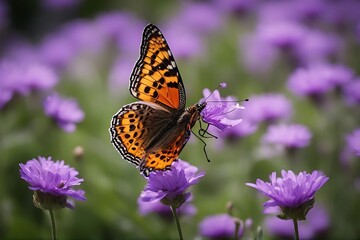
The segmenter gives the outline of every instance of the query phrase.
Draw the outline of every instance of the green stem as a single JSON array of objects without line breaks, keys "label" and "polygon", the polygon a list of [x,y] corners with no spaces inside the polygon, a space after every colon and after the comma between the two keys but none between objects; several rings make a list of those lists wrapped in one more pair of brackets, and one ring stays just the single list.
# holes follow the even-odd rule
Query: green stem
[{"label": "green stem", "polygon": [[56,240],[57,239],[56,234],[56,226],[55,221],[54,214],[52,209],[49,210],[51,220],[52,234],[52,240]]},{"label": "green stem", "polygon": [[238,240],[240,238],[238,236],[240,235],[238,234],[240,229],[240,224],[241,224],[239,220],[237,218],[235,221],[235,231],[234,240]]},{"label": "green stem", "polygon": [[178,214],[177,213],[177,209],[176,207],[172,205],[173,206],[170,206],[172,212],[176,223],[179,236],[179,239],[182,240],[183,240],[182,232],[180,223]]},{"label": "green stem", "polygon": [[294,226],[295,236],[294,235],[295,240],[299,240],[298,224],[298,222],[296,218],[293,218],[293,222]]}]

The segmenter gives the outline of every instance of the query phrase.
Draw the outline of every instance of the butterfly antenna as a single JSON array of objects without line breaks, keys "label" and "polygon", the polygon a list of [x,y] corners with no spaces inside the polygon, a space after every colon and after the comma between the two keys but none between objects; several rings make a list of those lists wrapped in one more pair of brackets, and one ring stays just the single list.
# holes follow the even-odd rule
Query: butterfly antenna
[{"label": "butterfly antenna", "polygon": [[224,82],[223,82],[219,84],[219,86],[214,89],[204,100],[205,103],[207,99],[217,90],[221,88],[224,88],[228,85]]}]

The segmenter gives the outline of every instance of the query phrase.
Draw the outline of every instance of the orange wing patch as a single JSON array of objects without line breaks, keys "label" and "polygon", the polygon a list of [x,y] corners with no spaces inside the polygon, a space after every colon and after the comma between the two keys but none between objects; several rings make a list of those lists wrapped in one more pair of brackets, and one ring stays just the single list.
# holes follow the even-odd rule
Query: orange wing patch
[{"label": "orange wing patch", "polygon": [[153,25],[149,24],[144,31],[139,60],[137,62],[130,78],[130,91],[132,95],[140,100],[157,103],[172,109],[185,108],[185,92],[181,78],[175,61],[167,43],[160,30]]},{"label": "orange wing patch", "polygon": [[150,171],[155,170],[160,170],[169,169],[173,161],[177,160],[178,157],[181,151],[187,142],[190,136],[189,132],[184,130],[175,140],[175,141],[171,143],[167,146],[161,149],[158,149],[157,151],[147,155],[146,160],[140,168],[140,170],[146,169],[150,169]]}]

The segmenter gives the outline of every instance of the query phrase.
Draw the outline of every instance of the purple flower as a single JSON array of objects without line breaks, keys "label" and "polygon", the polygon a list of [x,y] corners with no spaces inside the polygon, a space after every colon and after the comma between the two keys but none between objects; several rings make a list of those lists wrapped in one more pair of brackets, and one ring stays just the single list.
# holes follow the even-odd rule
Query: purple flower
[{"label": "purple flower", "polygon": [[309,142],[312,137],[312,133],[305,126],[298,124],[291,124],[289,125],[282,124],[276,125],[269,126],[267,131],[262,138],[262,142],[269,144],[274,144],[283,146],[290,149],[299,148],[303,148],[307,146]]},{"label": "purple flower", "polygon": [[343,92],[345,99],[346,103],[349,105],[355,105],[360,104],[360,78],[354,79],[356,80],[351,81],[344,85]]},{"label": "purple flower", "polygon": [[254,74],[264,74],[268,73],[275,62],[278,58],[278,51],[272,47],[266,42],[262,39],[256,34],[252,34],[244,37],[242,35],[239,43],[240,57],[242,61],[241,65],[245,65],[248,71]]},{"label": "purple flower", "polygon": [[257,33],[264,41],[266,43],[271,46],[281,50],[292,50],[296,48],[303,40],[307,33],[307,29],[306,29],[301,25],[295,22],[291,22],[287,21],[288,22],[266,22],[266,24],[261,24],[258,26]]},{"label": "purple flower", "polygon": [[44,62],[46,62],[57,68],[61,69],[67,67],[72,60],[84,53],[96,54],[102,51],[106,45],[107,36],[104,34],[103,29],[98,26],[94,22],[82,20],[75,20],[65,25],[60,29],[54,33],[48,35],[39,47],[39,53]]},{"label": "purple flower", "polygon": [[360,158],[360,128],[356,129],[352,132],[346,136],[346,139],[347,145],[351,152],[355,152],[357,156],[359,156]]},{"label": "purple flower", "polygon": [[201,115],[203,121],[214,126],[220,130],[223,131],[228,128],[232,127],[238,124],[243,120],[239,118],[239,115],[244,108],[244,107],[240,106],[236,99],[230,96],[226,98],[221,98],[218,90],[215,90],[212,94],[209,89],[204,89],[203,92],[204,98],[199,102],[206,101],[207,103],[206,107],[202,110]]},{"label": "purple flower", "polygon": [[265,2],[260,5],[258,12],[259,18],[261,22],[287,22],[291,21],[308,23],[318,19],[322,16],[325,9],[326,5],[323,1],[303,0],[301,1],[279,1]]},{"label": "purple flower", "polygon": [[314,195],[326,182],[329,178],[320,172],[318,171],[313,171],[310,175],[304,171],[296,175],[290,170],[286,171],[282,169],[281,173],[282,177],[276,178],[276,172],[273,172],[269,177],[271,182],[265,182],[259,179],[256,180],[256,184],[250,183],[245,184],[256,189],[271,199],[264,203],[264,208],[275,207],[280,207],[284,215],[279,218],[287,219],[291,219],[295,218],[301,220],[305,219],[307,213],[312,207],[314,203]]},{"label": "purple flower", "polygon": [[[155,213],[166,218],[172,218],[172,213],[170,208],[159,201],[147,202],[143,201],[143,200],[140,196],[137,201],[138,205],[139,211],[141,215],[147,215],[151,213]],[[191,197],[185,201],[178,209],[178,214],[184,216],[191,216],[195,215],[197,211],[195,207],[191,202]]]},{"label": "purple flower", "polygon": [[[304,239],[314,239],[318,236],[325,232],[330,226],[330,218],[328,212],[322,207],[318,206],[314,206],[312,210],[308,213],[307,217],[307,221],[301,221],[297,224],[299,224],[299,232],[301,232],[301,237]],[[294,234],[294,227],[292,221],[285,221],[274,216],[270,216],[265,219],[265,227],[268,232],[272,235],[277,236],[281,238],[292,238]]]},{"label": "purple flower", "polygon": [[202,237],[206,237],[212,239],[232,239],[235,235],[236,223],[237,221],[239,225],[240,224],[237,236],[240,238],[242,237],[244,232],[244,228],[243,224],[240,223],[239,220],[227,214],[218,214],[216,215],[208,216],[201,221],[199,227],[200,234]]},{"label": "purple flower", "polygon": [[303,40],[297,47],[295,50],[295,54],[297,58],[302,65],[318,64],[324,62],[328,61],[332,57],[340,55],[343,49],[343,44],[342,39],[337,36],[338,35],[329,34],[319,31],[314,30],[312,31],[308,31],[308,33]]},{"label": "purple flower", "polygon": [[[74,190],[72,186],[80,185],[83,179],[77,177],[78,173],[74,168],[72,168],[65,164],[63,160],[55,162],[51,160],[51,157],[46,158],[42,157],[37,158],[39,159],[34,159],[30,160],[25,164],[19,164],[20,168],[20,172],[21,178],[29,183],[29,189],[33,190],[39,194],[36,196],[45,196],[40,194],[43,193],[55,197],[64,197],[65,201],[61,207],[67,207],[72,208],[73,206],[69,202],[65,202],[68,196],[81,201],[85,201],[86,199],[84,195],[86,193],[82,190]],[[54,204],[59,204],[57,203],[42,202],[38,203],[44,207]]]},{"label": "purple flower", "polygon": [[145,23],[130,12],[114,11],[106,12],[100,15],[95,19],[94,23],[97,28],[102,30],[100,31],[104,34],[105,38],[111,42],[114,42],[120,51],[126,55],[134,56],[138,56],[138,50],[140,43],[139,35],[140,37]]},{"label": "purple flower", "polygon": [[177,22],[175,19],[162,28],[163,29],[163,33],[166,37],[167,41],[171,47],[173,54],[178,58],[190,58],[201,55],[204,51],[203,40],[201,36],[198,32],[192,31],[188,28],[184,26],[182,22]]},{"label": "purple flower", "polygon": [[16,93],[23,95],[27,95],[33,90],[46,90],[51,88],[56,85],[58,81],[58,77],[52,69],[42,64],[36,63],[28,63],[8,61],[0,62],[0,108],[9,101],[11,100],[12,96]]},{"label": "purple flower", "polygon": [[243,15],[250,12],[255,6],[257,4],[253,1],[249,0],[215,0],[214,3],[217,8],[226,12],[235,13],[233,14]]},{"label": "purple flower", "polygon": [[44,110],[46,115],[54,119],[60,127],[64,129],[64,131],[69,132],[73,132],[76,128],[76,124],[82,121],[84,117],[84,112],[80,108],[76,100],[72,99],[65,99],[56,94],[48,96],[44,102]]},{"label": "purple flower", "polygon": [[135,60],[136,62],[136,57],[130,56],[122,56],[118,58],[117,58],[114,63],[110,71],[109,78],[109,84],[110,90],[118,95],[119,91],[120,90],[127,89],[128,84],[129,80],[128,80],[134,66],[133,67]]},{"label": "purple flower", "polygon": [[159,171],[151,172],[149,176],[148,182],[140,196],[140,201],[145,202],[155,202],[160,201],[166,205],[173,205],[177,208],[181,206],[191,195],[191,193],[186,191],[189,187],[193,185],[198,183],[199,179],[206,174],[203,172],[197,173],[198,169],[184,161],[178,160],[172,164],[170,171]]},{"label": "purple flower", "polygon": [[76,57],[77,51],[69,39],[59,33],[45,37],[39,47],[39,54],[43,61],[54,67],[56,69],[61,69],[66,68],[71,61]]},{"label": "purple flower", "polygon": [[288,87],[295,95],[304,96],[320,96],[326,93],[335,87],[343,85],[353,79],[353,71],[345,66],[341,65],[320,64],[316,64],[311,66],[307,68],[302,68],[298,69],[289,77],[288,82]]},{"label": "purple flower", "polygon": [[355,24],[359,22],[360,18],[359,14],[358,9],[360,9],[360,3],[357,1],[335,1],[327,2],[326,0],[326,10],[324,13],[322,18],[324,22],[328,23],[329,25],[333,27],[337,27],[338,29],[342,30],[348,27],[352,28]]},{"label": "purple flower", "polygon": [[282,119],[288,119],[292,114],[292,107],[290,101],[284,96],[280,94],[274,93],[269,93],[265,94],[252,96],[249,99],[249,101],[244,103],[246,110],[246,116],[243,117],[250,122],[257,124],[263,122],[273,122]]},{"label": "purple flower", "polygon": [[178,14],[174,19],[177,22],[182,24],[180,25],[187,26],[184,28],[190,28],[191,31],[198,32],[211,32],[220,28],[222,21],[222,17],[221,13],[214,5],[207,3],[186,2],[180,10]]}]

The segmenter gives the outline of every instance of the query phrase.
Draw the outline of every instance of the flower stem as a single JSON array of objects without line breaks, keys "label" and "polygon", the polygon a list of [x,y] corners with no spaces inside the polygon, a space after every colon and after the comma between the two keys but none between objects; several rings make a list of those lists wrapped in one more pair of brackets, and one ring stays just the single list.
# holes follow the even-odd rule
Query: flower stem
[{"label": "flower stem", "polygon": [[175,206],[171,205],[170,207],[173,214],[173,216],[175,220],[176,223],[179,236],[179,239],[182,240],[183,240],[182,232],[180,223],[178,214],[177,213],[177,208]]},{"label": "flower stem", "polygon": [[297,218],[293,218],[294,229],[295,233],[294,239],[297,240],[299,240],[299,237],[298,224]]},{"label": "flower stem", "polygon": [[51,220],[52,234],[52,240],[56,240],[57,239],[56,234],[56,225],[54,216],[53,209],[49,209],[50,216]]}]

